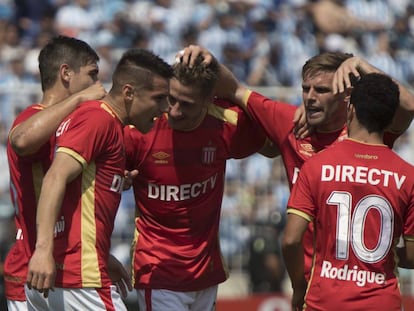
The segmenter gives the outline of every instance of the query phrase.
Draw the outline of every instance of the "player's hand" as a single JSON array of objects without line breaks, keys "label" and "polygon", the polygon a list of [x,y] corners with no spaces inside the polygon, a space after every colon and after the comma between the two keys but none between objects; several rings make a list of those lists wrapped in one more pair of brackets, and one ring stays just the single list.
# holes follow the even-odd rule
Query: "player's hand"
[{"label": "player's hand", "polygon": [[133,183],[133,181],[138,175],[139,173],[139,171],[135,169],[135,170],[130,171],[126,170],[124,172],[124,177],[123,190],[129,190]]},{"label": "player's hand", "polygon": [[343,62],[336,71],[334,75],[333,80],[332,89],[334,94],[342,93],[348,89],[351,89],[352,85],[351,78],[352,76],[357,79],[359,79],[362,72],[360,70],[361,62],[362,60],[358,57],[351,57]]},{"label": "player's hand", "polygon": [[334,94],[342,93],[348,90],[352,89],[352,85],[354,80],[359,80],[362,75],[369,73],[382,73],[382,71],[368,63],[368,62],[361,58],[356,56],[354,56],[344,61],[335,72],[333,80],[332,89]]},{"label": "player's hand", "polygon": [[189,45],[182,50],[177,53],[176,56],[176,61],[177,63],[182,62],[180,63],[187,64],[190,68],[195,65],[196,59],[201,55],[203,59],[202,64],[206,65],[207,66],[213,62],[216,62],[216,60],[212,54],[206,49],[200,46],[196,45]]},{"label": "player's hand", "polygon": [[81,98],[81,102],[91,100],[95,100],[102,99],[107,93],[103,85],[100,81],[96,81],[95,83],[83,90],[79,92],[80,98]]},{"label": "player's hand", "polygon": [[49,290],[53,290],[55,279],[56,274],[56,270],[55,261],[52,254],[48,252],[41,250],[36,249],[31,258],[28,266],[27,285],[29,289],[33,289],[37,290],[42,293],[45,298],[47,298],[49,294]]},{"label": "player's hand", "polygon": [[118,292],[122,295],[123,298],[126,298],[128,294],[128,291],[132,291],[132,287],[131,278],[129,274],[126,270],[122,263],[112,255],[110,255],[108,259],[108,273],[114,285],[118,286],[117,287]]},{"label": "player's hand", "polygon": [[294,133],[296,138],[299,139],[303,139],[307,137],[313,132],[313,128],[307,123],[306,117],[306,113],[305,108],[303,104],[301,104],[296,110],[295,112],[293,121],[294,125]]}]

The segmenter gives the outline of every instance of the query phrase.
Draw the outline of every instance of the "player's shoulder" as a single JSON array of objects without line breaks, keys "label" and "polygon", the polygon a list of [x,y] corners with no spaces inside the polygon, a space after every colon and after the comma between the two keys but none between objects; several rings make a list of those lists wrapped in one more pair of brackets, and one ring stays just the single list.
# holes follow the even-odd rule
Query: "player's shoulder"
[{"label": "player's shoulder", "polygon": [[91,101],[86,101],[80,104],[77,109],[72,112],[72,115],[77,115],[78,117],[82,116],[89,119],[94,120],[98,123],[102,122],[106,119],[118,119],[117,115],[111,106],[107,102],[100,100],[89,100]]},{"label": "player's shoulder", "polygon": [[225,100],[215,98],[212,104],[208,105],[208,115],[213,118],[224,123],[229,123],[233,125],[237,125],[240,116],[246,114],[241,108],[234,104]]},{"label": "player's shoulder", "polygon": [[45,109],[45,107],[44,107],[39,104],[34,104],[27,107],[20,112],[19,113],[14,120],[11,128],[13,129],[19,125],[21,123],[25,121],[33,115]]},{"label": "player's shoulder", "polygon": [[255,91],[252,91],[249,96],[248,100],[248,103],[259,102],[265,102],[268,104],[272,104],[277,105],[278,108],[281,108],[288,111],[294,111],[298,108],[298,104],[295,104],[289,103],[285,101],[272,98],[266,96],[259,93]]},{"label": "player's shoulder", "polygon": [[334,144],[330,145],[323,149],[315,153],[309,158],[305,161],[301,170],[309,166],[313,166],[315,167],[332,161],[332,159],[336,159],[340,154],[341,156],[341,149],[343,148],[340,144],[343,142],[339,142]]}]

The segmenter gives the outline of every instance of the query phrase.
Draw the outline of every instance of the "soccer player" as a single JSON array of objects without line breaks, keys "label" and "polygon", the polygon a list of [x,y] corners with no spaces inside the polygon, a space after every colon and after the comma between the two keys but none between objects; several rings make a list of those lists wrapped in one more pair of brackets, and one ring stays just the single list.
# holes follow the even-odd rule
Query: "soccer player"
[{"label": "soccer player", "polygon": [[[388,76],[375,73],[364,75],[355,83],[347,110],[348,118],[348,138],[321,152],[305,162],[294,186],[288,204],[288,216],[282,244],[283,255],[293,288],[292,307],[296,310],[402,310],[402,302],[397,273],[397,265],[414,269],[414,167],[404,161],[383,143],[383,133],[390,123],[399,104],[399,88]],[[312,274],[308,284],[304,277],[303,247],[302,239],[309,222],[313,222],[315,230],[315,253]],[[406,242],[404,247],[396,248],[401,234]]]},{"label": "soccer player", "polygon": [[260,150],[265,144],[266,138],[259,126],[254,124],[240,108],[225,101],[216,100],[213,95],[219,73],[218,63],[213,62],[204,67],[200,57],[192,68],[183,63],[174,64],[174,77],[170,82],[169,111],[156,120],[154,128],[145,135],[132,128],[125,128],[126,156],[129,170],[137,169],[140,173],[133,181],[133,189],[137,206],[136,233],[134,243],[133,266],[133,281],[138,294],[139,309],[143,311],[198,310],[214,310],[217,294],[218,284],[226,280],[227,274],[221,254],[218,235],[220,213],[224,187],[226,160],[232,158],[243,158]]},{"label": "soccer player", "polygon": [[[304,64],[302,72],[302,95],[307,123],[313,128],[313,132],[305,138],[298,137],[294,129],[296,125],[292,122],[297,107],[283,102],[271,100],[256,92],[251,91],[234,78],[229,70],[221,65],[222,74],[216,90],[217,94],[228,99],[244,108],[251,116],[257,122],[263,127],[268,137],[280,151],[284,164],[290,187],[295,183],[300,169],[304,162],[318,152],[331,145],[344,139],[347,135],[346,119],[347,105],[352,78],[357,79],[367,73],[382,73],[379,69],[371,65],[364,60],[346,53],[336,52],[318,54],[310,59]],[[413,117],[414,111],[414,95],[407,90],[402,84],[397,82],[400,90],[400,106],[396,113],[393,121],[384,134],[384,141],[388,146],[392,146],[396,138],[407,129]],[[179,55],[185,63],[193,64],[198,55],[202,54],[207,65],[214,57],[204,48],[197,46],[189,46]],[[312,228],[310,223],[310,227],[304,238],[305,252],[305,270],[306,278],[309,278],[313,252],[313,245]]]},{"label": "soccer player", "polygon": [[95,100],[82,103],[76,110],[63,120],[56,132],[56,153],[50,167],[43,180],[39,201],[36,221],[37,229],[36,247],[29,263],[27,297],[31,310],[44,310],[35,306],[43,292],[48,298],[50,310],[127,310],[109,279],[107,262],[110,248],[110,238],[123,187],[125,163],[123,133],[124,124],[133,124],[139,131],[148,132],[153,125],[153,119],[166,110],[169,81],[172,75],[172,68],[155,54],[142,49],[131,49],[123,54],[113,74],[112,87],[108,94],[101,100]]},{"label": "soccer player", "polygon": [[34,248],[36,235],[35,220],[37,201],[43,177],[49,167],[53,156],[54,138],[54,133],[61,121],[83,101],[91,99],[102,98],[105,94],[105,89],[98,80],[98,64],[99,58],[95,51],[85,42],[69,37],[60,36],[51,39],[42,49],[39,55],[39,69],[43,95],[40,103],[31,105],[18,115],[13,124],[9,136],[7,150],[11,178],[10,187],[11,199],[15,209],[16,241],[6,257],[4,268],[5,290],[9,311],[20,310],[27,310],[24,286],[26,282],[29,257]]}]

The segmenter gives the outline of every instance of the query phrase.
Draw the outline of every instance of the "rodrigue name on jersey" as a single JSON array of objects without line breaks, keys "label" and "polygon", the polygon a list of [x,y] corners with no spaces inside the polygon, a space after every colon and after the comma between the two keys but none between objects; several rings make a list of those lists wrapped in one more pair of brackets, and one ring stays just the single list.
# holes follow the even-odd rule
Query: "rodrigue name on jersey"
[{"label": "rodrigue name on jersey", "polygon": [[381,169],[370,167],[346,165],[322,165],[321,176],[321,182],[344,182],[377,185],[381,185],[385,187],[395,187],[400,190],[406,179],[406,176],[389,170]]}]

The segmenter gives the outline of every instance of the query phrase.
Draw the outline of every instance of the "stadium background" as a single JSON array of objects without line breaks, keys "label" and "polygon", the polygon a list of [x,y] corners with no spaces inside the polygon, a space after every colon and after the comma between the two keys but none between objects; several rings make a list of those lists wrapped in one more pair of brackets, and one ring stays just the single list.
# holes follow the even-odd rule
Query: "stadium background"
[{"label": "stadium background", "polygon": [[[210,49],[218,59],[229,67],[241,81],[269,97],[300,104],[301,68],[306,59],[322,51],[340,50],[361,56],[394,77],[412,87],[414,83],[414,4],[409,0],[322,0],[316,1],[294,0],[152,0],[0,0],[0,172],[0,264],[4,259],[14,238],[12,217],[13,209],[9,202],[6,149],[7,133],[16,113],[26,106],[39,100],[41,91],[38,78],[37,55],[47,39],[58,33],[75,36],[89,42],[100,55],[100,78],[109,88],[111,72],[123,51],[131,47],[144,47],[152,50],[171,63],[177,51],[191,43],[197,43]],[[290,285],[280,256],[279,241],[285,222],[285,207],[289,192],[283,167],[279,158],[269,160],[257,154],[246,159],[229,161],[226,176],[226,188],[223,202],[220,235],[223,255],[229,267],[230,279],[219,286],[218,311],[231,310],[258,310],[262,311],[289,310]],[[133,199],[130,192],[126,192],[121,203],[113,236],[113,253],[127,264],[133,229]],[[405,310],[414,310],[414,272],[401,269],[401,288],[406,300]],[[396,142],[396,151],[408,161],[414,163],[412,128]],[[131,310],[136,310],[134,292],[126,300]],[[2,288],[0,283],[0,311],[6,310]]]}]

